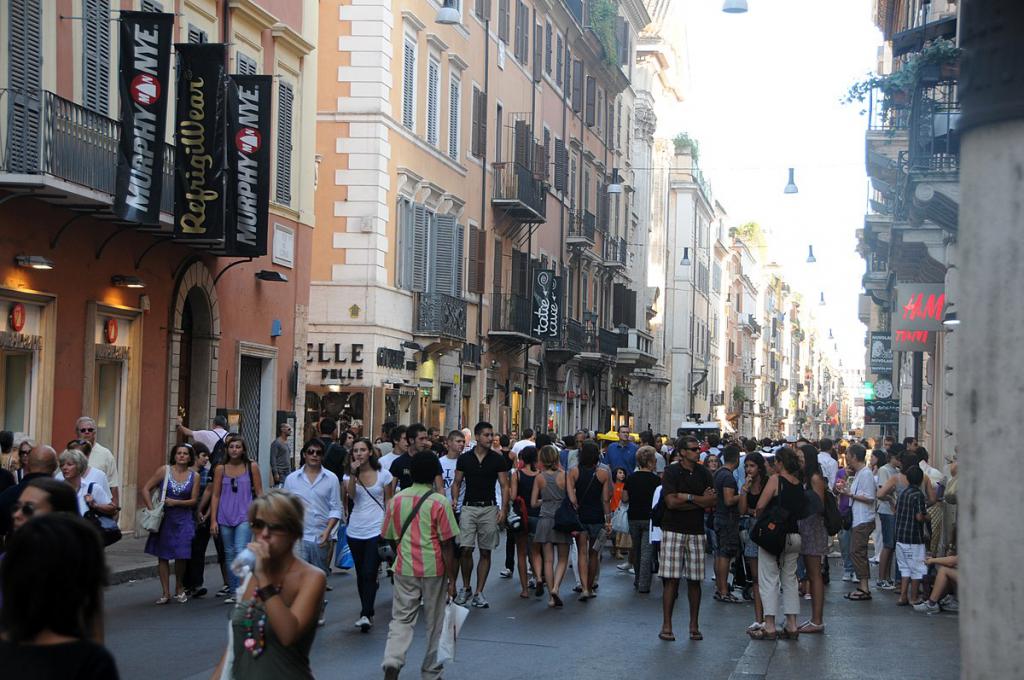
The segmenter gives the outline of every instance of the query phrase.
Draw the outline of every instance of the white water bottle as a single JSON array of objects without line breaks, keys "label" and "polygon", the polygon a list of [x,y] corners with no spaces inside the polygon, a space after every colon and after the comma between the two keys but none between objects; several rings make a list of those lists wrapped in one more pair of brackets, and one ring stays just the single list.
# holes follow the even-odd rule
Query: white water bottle
[{"label": "white water bottle", "polygon": [[254,568],[256,560],[256,556],[249,548],[245,548],[235,557],[230,566],[232,572],[240,579],[244,579]]}]

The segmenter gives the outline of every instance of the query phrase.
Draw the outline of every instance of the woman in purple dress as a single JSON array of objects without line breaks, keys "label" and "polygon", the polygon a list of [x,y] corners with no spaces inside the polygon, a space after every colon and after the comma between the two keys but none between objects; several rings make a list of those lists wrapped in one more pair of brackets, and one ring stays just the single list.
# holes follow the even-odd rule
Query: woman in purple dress
[{"label": "woman in purple dress", "polygon": [[174,599],[181,603],[187,602],[188,598],[184,588],[185,571],[191,556],[191,545],[195,530],[195,521],[193,511],[198,501],[199,487],[197,476],[190,468],[195,463],[195,455],[190,443],[175,444],[171,449],[168,465],[159,467],[142,489],[143,501],[148,509],[152,509],[154,503],[164,498],[164,514],[159,531],[149,535],[144,552],[158,558],[158,572],[163,592],[161,598],[156,601],[157,606],[167,604],[171,599],[169,585],[170,562],[174,560],[176,593]]}]

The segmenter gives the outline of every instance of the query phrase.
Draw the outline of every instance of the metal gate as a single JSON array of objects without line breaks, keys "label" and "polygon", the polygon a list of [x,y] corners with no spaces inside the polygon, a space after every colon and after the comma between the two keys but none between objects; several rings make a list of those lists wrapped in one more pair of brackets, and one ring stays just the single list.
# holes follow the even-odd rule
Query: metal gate
[{"label": "metal gate", "polygon": [[239,400],[241,415],[240,432],[246,443],[250,459],[258,462],[260,447],[260,429],[262,360],[254,357],[242,356],[240,364],[239,389]]}]

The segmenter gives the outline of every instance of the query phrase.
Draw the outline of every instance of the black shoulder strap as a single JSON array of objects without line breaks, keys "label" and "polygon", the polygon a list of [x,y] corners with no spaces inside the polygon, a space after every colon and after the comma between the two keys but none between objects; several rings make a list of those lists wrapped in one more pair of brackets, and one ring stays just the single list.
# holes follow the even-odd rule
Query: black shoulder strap
[{"label": "black shoulder strap", "polygon": [[413,519],[418,516],[421,506],[434,492],[430,490],[419,499],[410,515],[404,521],[397,540],[400,543]]}]

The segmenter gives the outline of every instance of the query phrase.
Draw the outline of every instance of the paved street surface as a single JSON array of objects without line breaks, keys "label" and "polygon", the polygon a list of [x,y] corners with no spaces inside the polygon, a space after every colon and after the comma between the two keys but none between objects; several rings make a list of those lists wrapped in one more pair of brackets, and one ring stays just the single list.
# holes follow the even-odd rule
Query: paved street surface
[{"label": "paved street surface", "polygon": [[[572,577],[562,593],[567,605],[562,611],[547,609],[543,599],[520,600],[518,585],[496,576],[501,566],[496,559],[486,592],[491,609],[471,611],[460,639],[456,661],[446,667],[446,677],[480,680],[517,680],[532,675],[547,678],[697,678],[702,680],[887,679],[958,679],[960,664],[956,614],[928,616],[895,606],[895,594],[876,592],[873,602],[854,603],[841,599],[849,584],[833,581],[828,588],[825,616],[827,635],[800,637],[799,641],[754,642],[743,631],[753,619],[753,604],[726,604],[714,602],[709,560],[700,625],[706,639],[700,642],[688,641],[685,595],[677,605],[675,621],[676,643],[660,642],[660,585],[656,579],[651,595],[634,595],[630,576],[618,573],[608,557],[604,558],[598,598],[582,604],[571,598]],[[212,595],[181,605],[153,606],[160,594],[157,579],[145,579],[111,587],[106,596],[107,640],[124,679],[208,679],[225,646],[228,607]],[[365,678],[378,676],[390,612],[390,585],[385,583],[378,596],[377,626],[367,635],[351,627],[360,612],[353,575],[332,575],[326,626],[318,630],[311,660],[317,678]],[[402,677],[416,678],[423,653],[422,625]],[[221,585],[215,566],[207,569],[207,585]],[[803,601],[804,619],[808,617],[810,601]],[[503,559],[503,547],[494,552]]]}]

